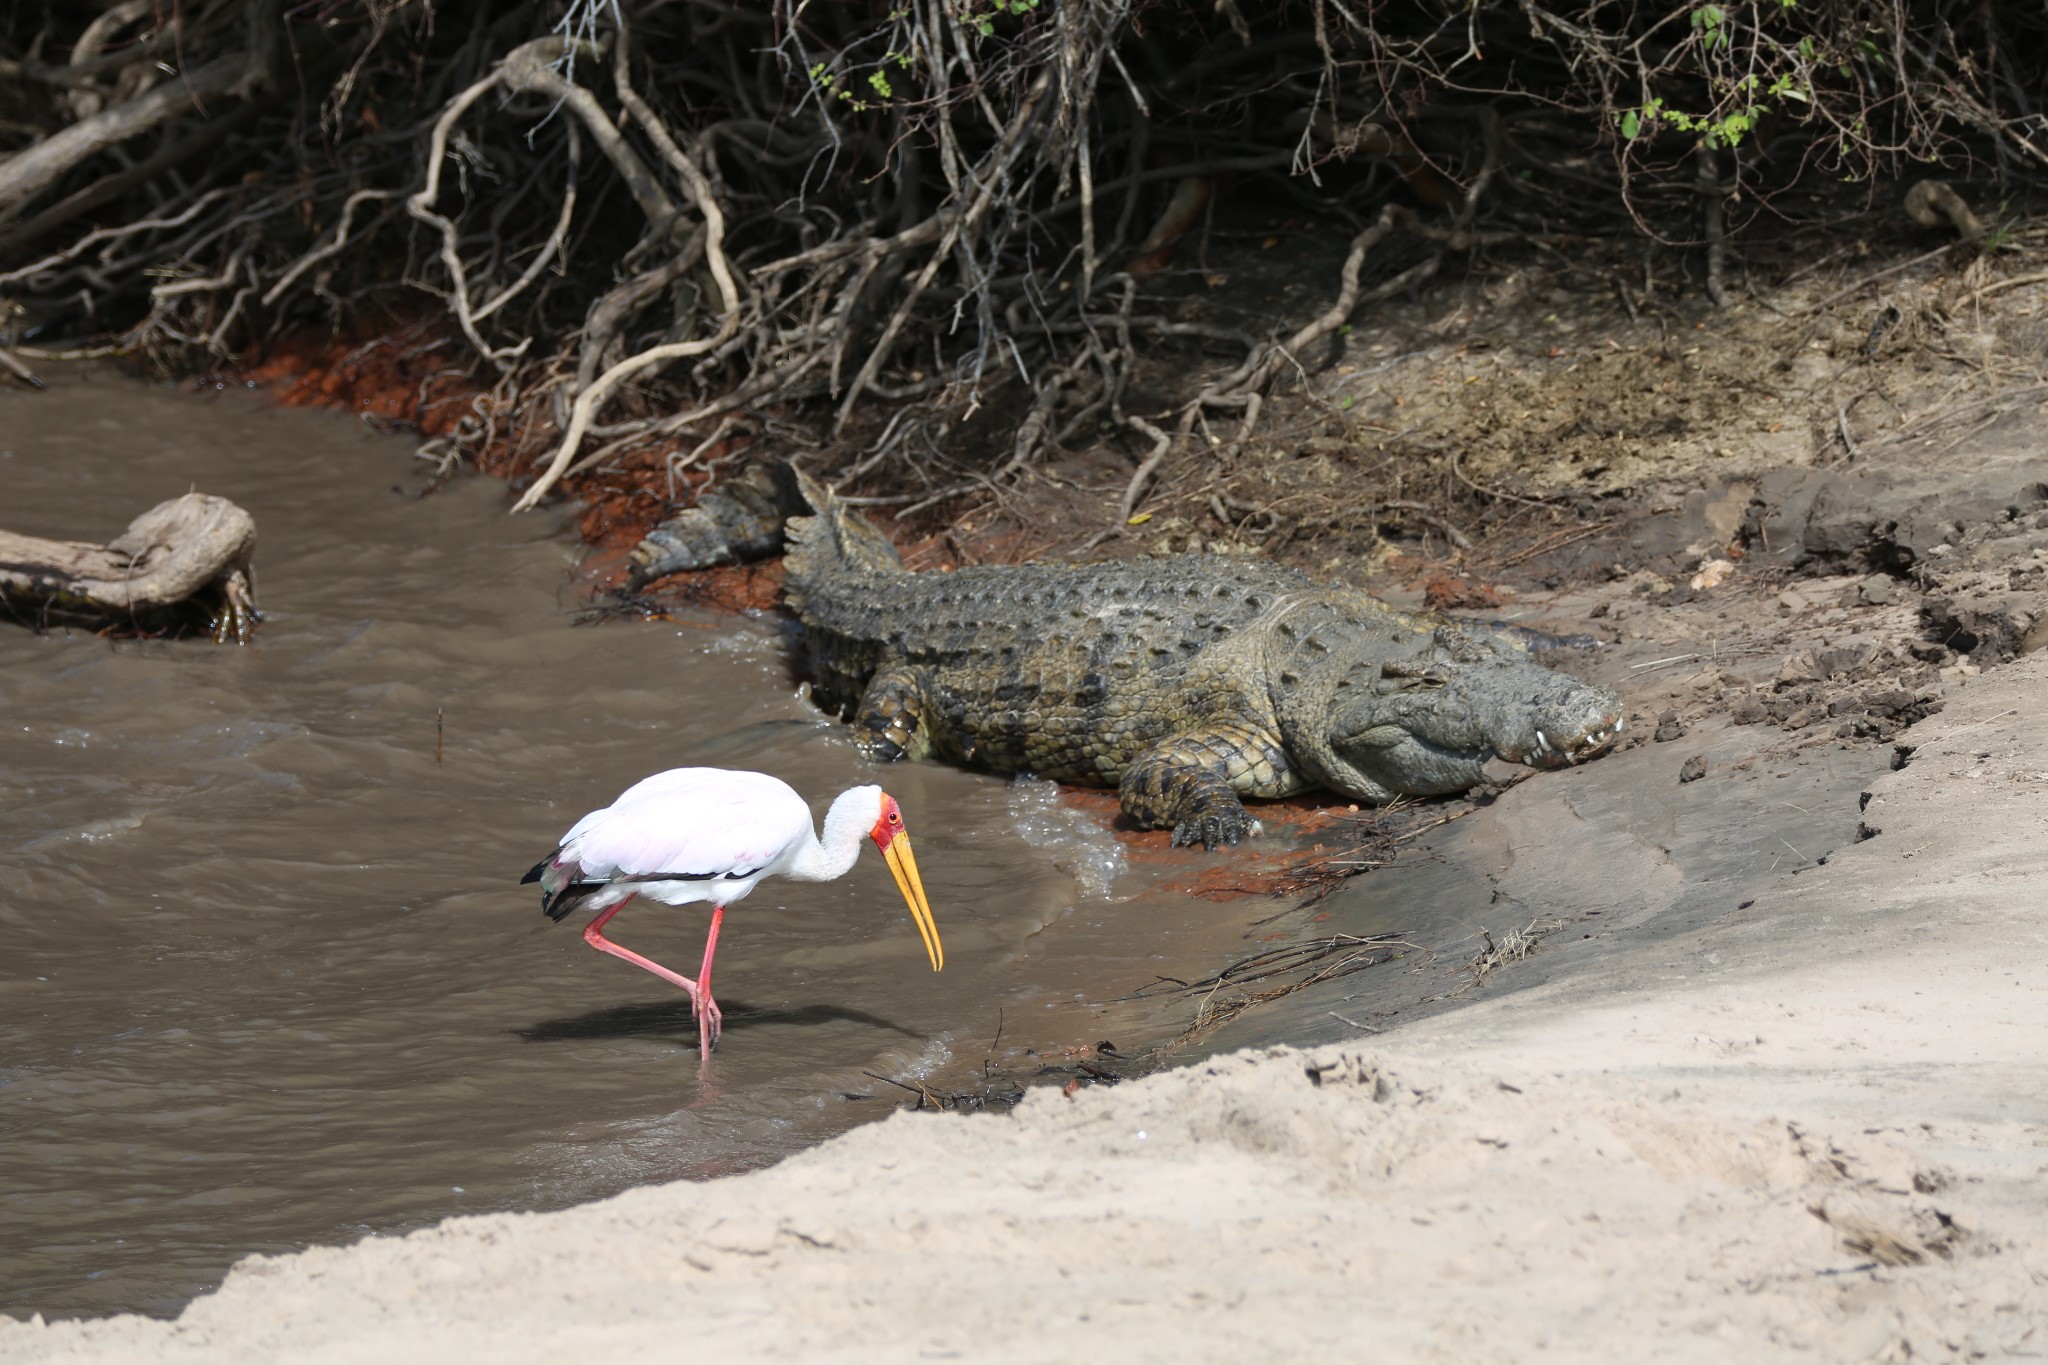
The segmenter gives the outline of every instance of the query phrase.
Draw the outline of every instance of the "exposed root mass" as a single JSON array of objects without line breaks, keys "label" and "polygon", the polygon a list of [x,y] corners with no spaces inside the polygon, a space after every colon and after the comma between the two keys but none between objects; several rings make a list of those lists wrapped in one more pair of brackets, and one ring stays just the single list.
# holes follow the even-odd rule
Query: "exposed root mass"
[{"label": "exposed root mass", "polygon": [[[0,22],[0,293],[21,314],[0,328],[0,366],[17,375],[50,356],[109,348],[181,366],[247,361],[315,328],[416,349],[423,456],[516,467],[522,508],[617,470],[657,471],[665,504],[751,446],[798,449],[902,520],[1002,503],[1065,452],[1103,447],[1121,464],[1113,515],[1077,544],[1094,545],[1146,524],[1165,469],[1191,460],[1221,467],[1272,426],[1274,399],[1313,372],[1372,309],[1496,254],[1548,259],[1627,234],[1695,259],[1707,298],[1725,307],[1743,285],[1742,245],[1774,222],[1826,221],[1849,183],[1927,163],[2020,185],[2048,168],[2047,75],[2008,56],[2040,38],[2040,15],[2019,5],[1607,7],[1488,0],[1450,12],[1311,6],[915,1],[887,10],[586,0],[444,9],[421,0],[366,0],[293,8],[226,0],[174,6],[58,2]],[[1210,260],[1263,233],[1276,203],[1335,250],[1300,299],[1236,298]],[[2006,230],[1939,186],[1906,205],[1916,218],[1990,250]],[[1389,498],[1363,511],[1471,546],[1452,509],[1433,499]],[[1216,520],[1238,527],[1274,514],[1216,491]],[[1619,294],[1633,316],[1655,306],[1647,274]]]}]

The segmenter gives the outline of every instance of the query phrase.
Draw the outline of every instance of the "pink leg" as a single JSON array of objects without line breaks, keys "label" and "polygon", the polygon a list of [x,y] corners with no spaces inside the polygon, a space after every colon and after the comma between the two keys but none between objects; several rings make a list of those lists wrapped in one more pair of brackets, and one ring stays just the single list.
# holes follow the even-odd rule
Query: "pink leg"
[{"label": "pink leg", "polygon": [[722,1031],[722,1012],[711,995],[710,984],[712,964],[723,916],[723,906],[714,905],[712,917],[694,999],[699,1020],[701,1053],[706,1056],[715,1045]]},{"label": "pink leg", "polygon": [[699,984],[607,939],[601,933],[602,927],[632,900],[630,896],[625,900],[603,911],[584,929],[583,938],[591,947],[634,964],[682,988],[690,998],[694,1014],[698,1012]]}]

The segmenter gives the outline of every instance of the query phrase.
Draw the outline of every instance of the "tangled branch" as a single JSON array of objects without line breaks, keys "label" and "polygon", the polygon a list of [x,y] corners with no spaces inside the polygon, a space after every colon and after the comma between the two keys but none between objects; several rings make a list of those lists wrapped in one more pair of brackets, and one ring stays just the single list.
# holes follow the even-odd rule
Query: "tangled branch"
[{"label": "tangled branch", "polygon": [[[502,447],[532,466],[521,511],[599,467],[629,460],[677,476],[769,431],[811,444],[847,479],[888,469],[899,516],[965,495],[997,495],[1058,449],[1113,442],[1130,464],[1117,524],[1132,520],[1166,459],[1200,430],[1220,459],[1252,436],[1265,403],[1377,302],[1422,287],[1462,253],[1513,248],[1569,225],[1606,233],[1619,221],[1702,253],[1710,293],[1724,298],[1728,257],[1761,214],[1796,214],[1802,187],[1936,160],[2016,178],[2048,169],[2048,70],[2020,61],[2048,23],[2018,3],[1610,5],[1484,0],[1453,7],[1360,7],[1346,0],[1177,7],[1154,0],[907,0],[893,8],[641,0],[489,1],[458,14],[421,0],[325,0],[319,4],[52,0],[0,22],[0,289],[46,332],[183,363],[231,361],[310,325],[358,335],[384,317],[425,324],[470,389],[463,415],[428,443],[439,461]],[[1348,246],[1307,319],[1204,314],[1188,251],[1278,198]]]}]

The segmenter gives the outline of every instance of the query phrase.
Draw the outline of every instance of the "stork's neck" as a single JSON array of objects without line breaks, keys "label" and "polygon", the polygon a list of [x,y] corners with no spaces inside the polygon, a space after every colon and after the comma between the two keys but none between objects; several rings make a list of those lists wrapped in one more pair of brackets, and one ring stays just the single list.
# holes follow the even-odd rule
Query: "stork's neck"
[{"label": "stork's neck", "polygon": [[848,872],[858,858],[861,841],[871,830],[880,813],[880,788],[862,785],[844,792],[835,800],[825,816],[821,835],[810,840],[793,861],[786,875],[796,880],[815,881],[835,880]]}]

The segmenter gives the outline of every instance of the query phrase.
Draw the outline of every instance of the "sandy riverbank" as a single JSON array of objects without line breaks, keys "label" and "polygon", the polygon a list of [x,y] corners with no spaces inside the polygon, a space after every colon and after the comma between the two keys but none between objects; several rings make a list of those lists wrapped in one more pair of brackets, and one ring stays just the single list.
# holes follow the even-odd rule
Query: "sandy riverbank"
[{"label": "sandy riverbank", "polygon": [[1882,832],[1774,884],[1713,928],[1613,952],[1575,973],[1347,1047],[1240,1054],[1111,1090],[1037,1093],[1011,1117],[896,1116],[756,1175],[651,1188],[564,1213],[463,1218],[408,1236],[247,1262],[179,1319],[0,1325],[0,1359],[11,1361],[348,1361],[965,1357],[1008,1360],[1272,1358],[1317,1349],[1398,1359],[1560,1358],[1611,1360],[1907,1360],[2023,1357],[2048,1351],[2048,980],[2048,716],[2048,656],[2036,654],[1977,678],[1907,734],[1912,762],[1874,784],[1864,823]]}]

